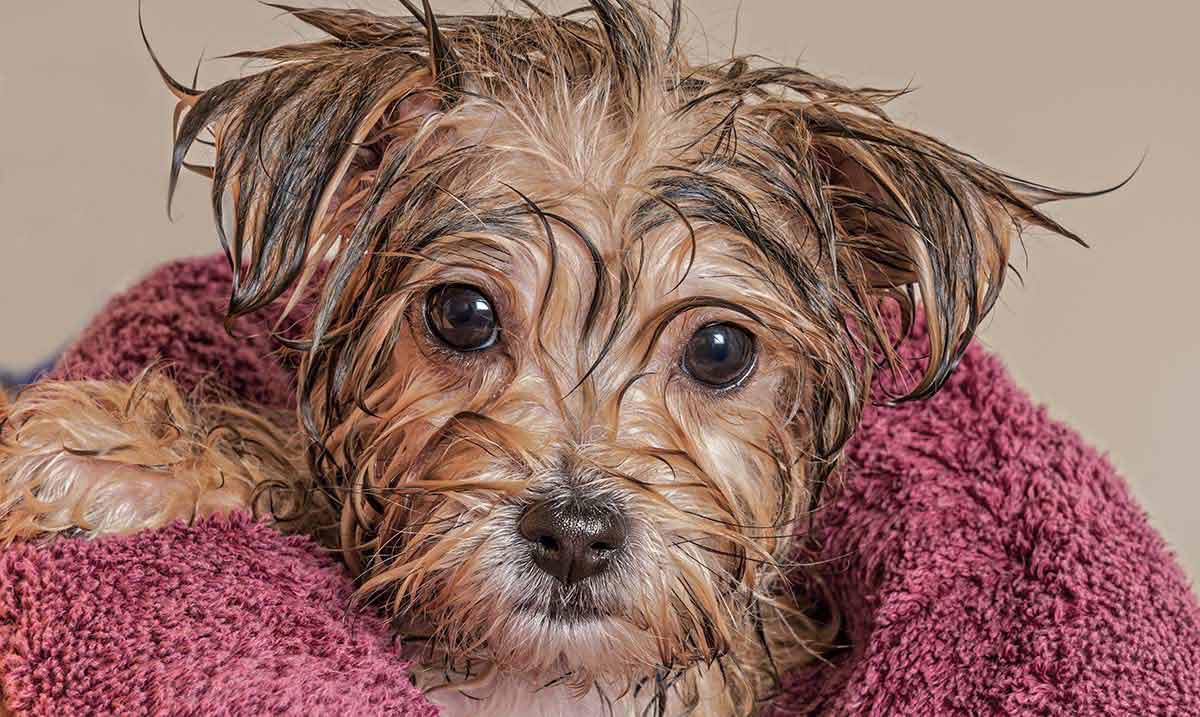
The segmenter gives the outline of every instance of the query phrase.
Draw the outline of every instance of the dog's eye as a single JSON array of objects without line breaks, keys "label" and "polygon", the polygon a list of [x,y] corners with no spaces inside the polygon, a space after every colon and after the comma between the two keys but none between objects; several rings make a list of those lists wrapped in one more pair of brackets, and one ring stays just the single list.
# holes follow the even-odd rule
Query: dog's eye
[{"label": "dog's eye", "polygon": [[466,285],[452,284],[437,287],[429,293],[426,305],[426,320],[430,330],[436,337],[449,346],[461,352],[479,351],[490,347],[496,343],[499,333],[499,326],[495,310],[490,299],[478,289]]},{"label": "dog's eye", "polygon": [[702,327],[690,338],[685,348],[682,360],[684,370],[695,380],[714,388],[729,388],[741,382],[750,372],[754,365],[756,350],[754,338],[747,331],[736,325],[728,323],[714,323]]}]

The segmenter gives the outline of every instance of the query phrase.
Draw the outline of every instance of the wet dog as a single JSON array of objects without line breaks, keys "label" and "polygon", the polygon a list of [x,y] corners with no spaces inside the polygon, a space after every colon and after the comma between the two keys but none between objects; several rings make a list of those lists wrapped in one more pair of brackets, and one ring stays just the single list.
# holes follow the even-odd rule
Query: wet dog
[{"label": "wet dog", "polygon": [[[297,356],[298,414],[280,417],[232,402],[190,399],[157,372],[132,383],[46,383],[23,392],[7,409],[0,450],[0,526],[7,541],[130,531],[229,510],[255,510],[337,547],[360,582],[363,599],[388,611],[421,667],[420,682],[452,715],[681,714],[722,716],[757,713],[788,670],[822,652],[836,636],[836,604],[816,612],[790,589],[805,561],[801,536],[867,401],[873,372],[896,364],[895,342],[919,315],[928,332],[926,369],[889,400],[918,400],[938,390],[1000,292],[1012,243],[1027,226],[1073,237],[1036,206],[1072,195],[1014,178],[888,117],[883,106],[900,93],[844,86],[801,70],[742,57],[705,65],[686,59],[679,2],[653,7],[626,0],[593,0],[583,9],[557,17],[526,3],[519,14],[436,16],[427,3],[396,18],[349,10],[283,8],[329,39],[241,54],[269,67],[200,92],[163,75],[179,100],[171,181],[187,166],[211,178],[220,238],[234,269],[230,318],[285,301],[306,329],[279,341]],[[188,153],[211,136],[212,164],[192,164]]]}]

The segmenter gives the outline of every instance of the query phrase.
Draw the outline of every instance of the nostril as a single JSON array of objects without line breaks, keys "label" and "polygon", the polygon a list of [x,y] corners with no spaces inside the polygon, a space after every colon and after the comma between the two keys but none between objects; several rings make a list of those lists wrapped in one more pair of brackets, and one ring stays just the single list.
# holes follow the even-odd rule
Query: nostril
[{"label": "nostril", "polygon": [[531,549],[529,553],[533,563],[565,585],[570,585],[607,570],[611,562],[625,549],[628,526],[624,516],[612,506],[596,501],[575,500],[563,502],[544,500],[527,507],[518,520],[517,531]]}]

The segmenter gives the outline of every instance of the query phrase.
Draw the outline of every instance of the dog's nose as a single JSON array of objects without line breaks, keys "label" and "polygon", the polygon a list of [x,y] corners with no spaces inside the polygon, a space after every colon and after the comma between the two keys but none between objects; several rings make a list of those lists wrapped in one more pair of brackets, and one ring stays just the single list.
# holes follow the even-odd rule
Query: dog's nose
[{"label": "dog's nose", "polygon": [[578,502],[541,501],[528,509],[521,517],[518,527],[520,533],[532,546],[534,561],[540,568],[568,586],[603,572],[625,545],[628,529],[626,520],[621,513],[607,507]]}]

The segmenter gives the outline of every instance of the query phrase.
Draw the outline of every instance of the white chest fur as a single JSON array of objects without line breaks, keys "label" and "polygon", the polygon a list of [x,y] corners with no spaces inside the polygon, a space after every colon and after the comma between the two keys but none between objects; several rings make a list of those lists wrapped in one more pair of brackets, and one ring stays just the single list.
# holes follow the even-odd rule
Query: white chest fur
[{"label": "white chest fur", "polygon": [[631,717],[642,714],[636,699],[629,697],[607,703],[595,689],[580,698],[568,687],[535,687],[522,680],[501,680],[500,684],[467,691],[472,697],[451,689],[441,690],[429,696],[431,700],[442,707],[444,717],[478,717],[484,715],[488,717]]},{"label": "white chest fur", "polygon": [[[581,696],[569,686],[555,685],[546,686],[548,682],[509,675],[499,675],[489,685],[461,691],[452,688],[436,689],[429,696],[434,703],[442,707],[444,717],[607,717],[640,717],[660,714],[654,700],[654,691],[644,689],[638,694],[629,693],[622,688],[599,686]],[[685,714],[689,717],[731,717],[734,713],[720,671],[697,666],[691,676],[697,702],[694,710],[688,710],[678,702],[678,695],[668,692],[663,714],[672,717]],[[432,673],[425,673],[437,683],[442,681]]]}]

